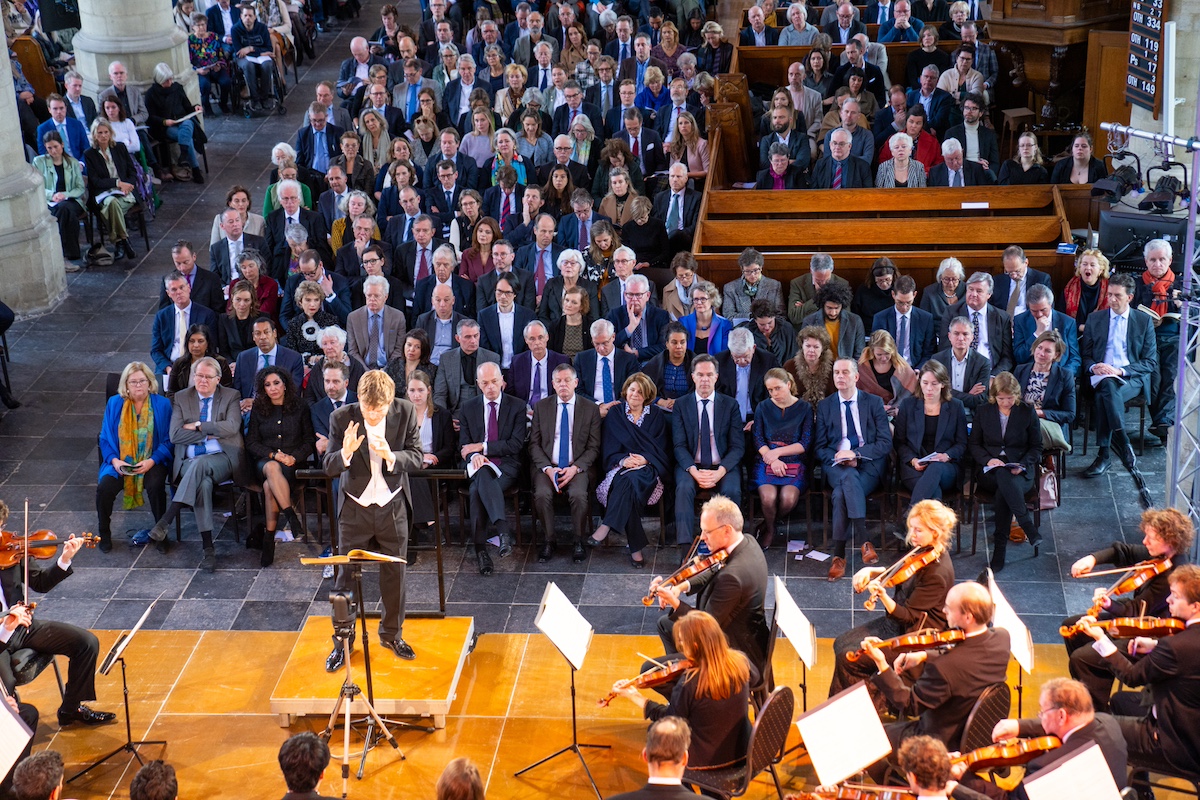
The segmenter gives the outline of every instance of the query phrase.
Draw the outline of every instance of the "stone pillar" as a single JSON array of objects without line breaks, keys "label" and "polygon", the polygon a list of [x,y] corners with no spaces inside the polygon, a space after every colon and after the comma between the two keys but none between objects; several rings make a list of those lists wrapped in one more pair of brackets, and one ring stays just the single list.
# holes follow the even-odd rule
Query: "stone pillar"
[{"label": "stone pillar", "polygon": [[[18,313],[27,314],[49,310],[61,300],[66,291],[63,255],[56,222],[49,213],[45,200],[43,178],[27,164],[17,117],[16,100],[14,92],[0,92],[0,299]],[[11,64],[6,50],[0,58],[0,86],[9,86],[12,80]]]},{"label": "stone pillar", "polygon": [[144,90],[152,83],[154,68],[160,62],[168,63],[194,103],[199,101],[198,81],[191,68],[187,48],[187,34],[173,24],[171,0],[79,0],[81,30],[74,38],[76,68],[83,77],[85,93],[94,97],[103,89],[111,85],[108,75],[108,64],[119,59],[127,69],[129,82]]}]

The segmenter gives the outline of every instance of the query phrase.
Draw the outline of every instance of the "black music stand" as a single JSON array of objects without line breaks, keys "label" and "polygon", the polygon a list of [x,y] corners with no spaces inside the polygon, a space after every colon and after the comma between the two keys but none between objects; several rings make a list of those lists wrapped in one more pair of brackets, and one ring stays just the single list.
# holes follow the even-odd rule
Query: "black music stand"
[{"label": "black music stand", "polygon": [[70,777],[67,782],[73,782],[85,774],[123,752],[131,753],[141,765],[145,764],[137,748],[146,745],[167,745],[166,740],[148,740],[136,741],[132,740],[128,687],[126,671],[126,663],[123,657],[123,652],[146,621],[160,597],[152,601],[135,626],[127,633],[123,633],[114,644],[104,659],[99,669],[100,675],[108,675],[115,664],[120,662],[123,688],[123,695],[127,737],[125,743]]}]

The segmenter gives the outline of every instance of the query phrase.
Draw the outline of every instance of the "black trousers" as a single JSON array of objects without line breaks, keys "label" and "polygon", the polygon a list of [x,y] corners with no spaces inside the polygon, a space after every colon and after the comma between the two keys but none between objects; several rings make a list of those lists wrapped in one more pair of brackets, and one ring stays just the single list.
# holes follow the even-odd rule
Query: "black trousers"
[{"label": "black trousers", "polygon": [[1110,446],[1113,431],[1124,430],[1124,408],[1126,403],[1144,392],[1143,378],[1134,378],[1122,383],[1114,379],[1103,380],[1094,388],[1094,395],[1097,443],[1101,448]]},{"label": "black trousers", "polygon": [[[1084,634],[1077,634],[1065,639],[1065,645],[1069,655],[1069,672],[1072,677],[1085,685],[1092,699],[1094,710],[1098,712],[1109,712],[1114,676],[1111,668],[1092,646],[1093,640]],[[1114,643],[1122,654],[1127,652],[1128,639],[1115,639]],[[1068,626],[1077,623],[1082,615],[1075,615],[1064,620],[1063,624]],[[1100,618],[1110,618],[1111,614],[1102,614]]]},{"label": "black trousers", "polygon": [[[611,482],[608,494],[608,502],[602,522],[615,531],[624,533],[627,538],[630,550],[635,553],[647,546],[648,542],[641,520],[641,514],[657,483],[658,477],[653,467],[648,466],[632,470],[623,469],[618,471]],[[665,498],[659,502],[665,502]]]},{"label": "black trousers", "polygon": [[[590,509],[591,493],[587,473],[578,473],[566,486],[562,492],[566,497],[571,513],[574,538],[581,543],[586,534]],[[533,503],[535,515],[542,523],[543,532],[547,542],[554,542],[556,538],[554,523],[554,504],[556,493],[553,482],[544,472],[536,472],[532,475],[533,489]]]},{"label": "black trousers", "polygon": [[[103,538],[111,537],[111,520],[114,503],[124,492],[124,479],[117,476],[107,475],[98,481],[96,495],[97,512],[99,523],[99,535]],[[148,499],[153,520],[157,521],[165,515],[167,505],[166,484],[168,473],[168,465],[156,463],[144,476],[144,489]]]},{"label": "black trousers", "polygon": [[72,260],[77,260],[82,257],[79,242],[79,223],[85,212],[79,202],[73,199],[67,199],[50,208],[50,212],[56,219],[65,258]]},{"label": "black trousers", "polygon": [[[7,649],[9,653],[23,649],[31,649],[37,652],[65,656],[69,660],[66,684],[61,709],[74,711],[80,703],[96,700],[95,685],[96,665],[99,653],[99,643],[97,637],[89,631],[70,624],[48,620],[44,621],[35,617],[30,626],[18,628],[9,640]],[[10,658],[0,658],[0,680],[11,695],[16,688]]]},{"label": "black trousers", "polygon": [[993,547],[993,559],[1004,561],[1012,519],[1016,519],[1027,536],[1034,532],[1032,515],[1026,506],[1025,497],[1032,487],[1034,478],[1032,472],[1027,470],[1019,475],[1013,475],[1008,469],[999,468],[979,475],[978,482],[981,489],[994,495],[993,511],[995,518],[995,527]]},{"label": "black trousers", "polygon": [[1155,330],[1159,368],[1151,377],[1152,400],[1150,406],[1152,424],[1173,425],[1176,408],[1176,382],[1178,374],[1179,342],[1179,327],[1177,323],[1165,323]]},{"label": "black trousers", "polygon": [[473,523],[473,541],[477,548],[486,544],[486,531],[489,524],[498,524],[506,522],[506,512],[504,502],[504,493],[515,484],[517,476],[503,472],[497,478],[490,468],[480,469],[471,479],[469,486],[469,500],[470,512]]},{"label": "black trousers", "polygon": [[[344,500],[338,517],[339,553],[344,554],[353,549],[362,549],[402,557],[406,556],[409,531],[409,505],[407,496],[401,492],[386,506],[362,506],[348,496]],[[405,608],[405,564],[381,563],[380,568],[380,587],[383,610],[379,628],[380,639],[389,642],[402,636]],[[335,568],[334,591],[344,592],[354,589],[353,569],[361,569],[360,565]],[[355,598],[358,603],[364,602],[364,598]]]},{"label": "black trousers", "polygon": [[1172,765],[1163,757],[1157,721],[1152,714],[1152,698],[1149,690],[1136,692],[1119,692],[1112,697],[1112,711],[1127,745],[1129,766],[1175,772],[1195,772],[1195,765]]}]

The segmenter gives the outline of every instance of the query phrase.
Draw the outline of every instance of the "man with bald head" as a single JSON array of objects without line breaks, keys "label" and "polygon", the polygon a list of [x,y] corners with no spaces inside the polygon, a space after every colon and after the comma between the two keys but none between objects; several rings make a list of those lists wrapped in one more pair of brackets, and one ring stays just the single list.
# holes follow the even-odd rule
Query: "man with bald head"
[{"label": "man with bald head", "polygon": [[360,86],[368,85],[369,71],[370,67],[376,64],[386,64],[381,58],[370,53],[368,42],[364,37],[359,36],[352,39],[350,43],[350,56],[342,61],[336,85],[338,94],[343,98],[343,106]]}]

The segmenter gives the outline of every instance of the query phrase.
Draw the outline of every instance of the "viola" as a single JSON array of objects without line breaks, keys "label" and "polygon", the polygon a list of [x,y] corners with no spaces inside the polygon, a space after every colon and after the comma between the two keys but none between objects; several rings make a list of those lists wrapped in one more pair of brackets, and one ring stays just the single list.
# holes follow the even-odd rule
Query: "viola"
[{"label": "viola", "polygon": [[[1186,623],[1181,620],[1173,618],[1161,618],[1149,616],[1121,617],[1092,622],[1092,627],[1103,630],[1111,636],[1119,638],[1131,638],[1141,636],[1156,638],[1172,635],[1186,629]],[[1082,633],[1082,626],[1077,623],[1073,625],[1060,627],[1060,633],[1064,638]]]},{"label": "viola", "polygon": [[1156,577],[1170,570],[1174,566],[1170,557],[1161,557],[1143,561],[1121,571],[1121,577],[1098,597],[1084,615],[1094,617],[1099,615],[1103,609],[1102,599],[1134,592]]},{"label": "viola", "polygon": [[684,582],[704,573],[710,570],[721,568],[729,555],[726,550],[719,550],[706,556],[698,556],[687,562],[676,571],[664,579],[642,599],[643,605],[648,606],[653,604],[658,593],[663,589],[680,585]]},{"label": "viola", "polygon": [[[904,583],[919,573],[922,569],[938,560],[940,553],[937,549],[931,546],[915,548],[874,579],[880,582],[884,588],[893,588]],[[874,610],[876,606],[876,600],[873,596],[864,601],[864,607],[868,610]]]},{"label": "viola", "polygon": [[[952,644],[965,640],[965,633],[958,629],[952,629],[939,632],[927,629],[883,640],[875,645],[880,650],[889,650],[894,654],[924,650]],[[857,662],[867,655],[866,650],[861,648],[847,654],[847,660]]]},{"label": "viola", "polygon": [[958,755],[951,759],[952,764],[963,764],[967,769],[972,771],[1009,766],[1023,765],[1045,753],[1061,747],[1062,741],[1057,736],[1048,735],[1023,739],[1017,738],[1005,740]]},{"label": "viola", "polygon": [[[680,659],[646,671],[628,681],[622,683],[622,688],[630,687],[640,689],[657,687],[672,681],[695,665],[690,659]],[[619,695],[619,691],[614,691],[598,701],[598,706],[605,707]]]},{"label": "viola", "polygon": [[788,800],[917,800],[918,795],[907,787],[891,786],[880,786],[845,783],[829,790],[815,790],[811,792],[802,792],[797,795],[788,795]]},{"label": "viola", "polygon": [[[12,531],[0,531],[0,569],[8,568],[20,563],[23,559],[27,548],[29,557],[41,560],[56,558],[59,547],[70,540],[58,538],[54,532],[49,530],[38,530],[30,533],[26,536]],[[99,537],[92,533],[86,532],[76,537],[84,542],[84,546],[94,548],[99,541]]]}]

